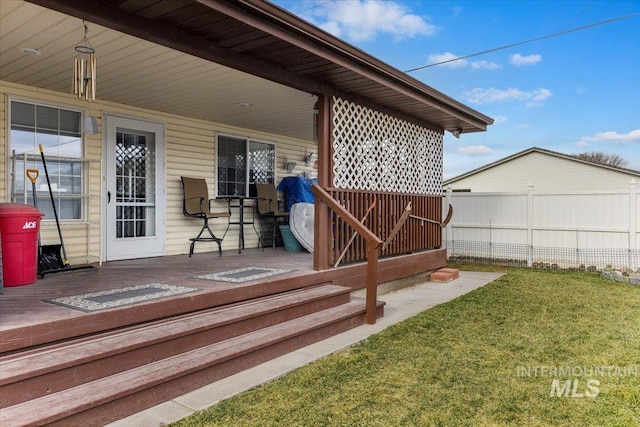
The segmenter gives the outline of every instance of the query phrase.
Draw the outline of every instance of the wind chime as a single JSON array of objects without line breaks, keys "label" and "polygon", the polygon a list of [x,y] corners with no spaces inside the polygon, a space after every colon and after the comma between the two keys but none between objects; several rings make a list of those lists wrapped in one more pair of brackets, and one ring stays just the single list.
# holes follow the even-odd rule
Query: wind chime
[{"label": "wind chime", "polygon": [[96,88],[96,65],[95,52],[90,43],[87,36],[88,29],[83,20],[84,32],[84,36],[80,45],[75,46],[76,56],[74,60],[73,77],[73,93],[80,98],[84,97],[85,99],[95,102]]}]

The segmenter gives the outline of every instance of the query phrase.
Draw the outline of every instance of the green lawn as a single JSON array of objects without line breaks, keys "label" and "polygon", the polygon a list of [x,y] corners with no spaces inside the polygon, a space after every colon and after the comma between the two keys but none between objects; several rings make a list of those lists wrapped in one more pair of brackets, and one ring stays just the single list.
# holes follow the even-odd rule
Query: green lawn
[{"label": "green lawn", "polygon": [[349,349],[322,359],[269,384],[246,392],[175,424],[181,426],[458,426],[640,426],[640,287],[609,282],[593,274],[513,269],[496,282],[448,303],[433,308],[388,329]]}]

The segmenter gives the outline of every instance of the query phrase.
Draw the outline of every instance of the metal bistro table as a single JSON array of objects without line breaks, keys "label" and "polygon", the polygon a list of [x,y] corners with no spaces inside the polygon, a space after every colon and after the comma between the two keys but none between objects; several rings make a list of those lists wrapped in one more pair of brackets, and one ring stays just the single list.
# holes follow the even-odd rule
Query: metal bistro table
[{"label": "metal bistro table", "polygon": [[244,204],[246,200],[250,200],[254,201],[260,199],[257,197],[238,195],[227,195],[223,196],[218,196],[217,199],[222,200],[226,200],[229,208],[237,208],[239,217],[237,222],[229,220],[229,225],[239,225],[239,230],[238,253],[240,254],[245,247],[244,236],[244,226],[249,224],[253,226],[254,230],[259,237],[258,231],[255,227],[255,223],[253,219],[249,222],[244,220]]}]

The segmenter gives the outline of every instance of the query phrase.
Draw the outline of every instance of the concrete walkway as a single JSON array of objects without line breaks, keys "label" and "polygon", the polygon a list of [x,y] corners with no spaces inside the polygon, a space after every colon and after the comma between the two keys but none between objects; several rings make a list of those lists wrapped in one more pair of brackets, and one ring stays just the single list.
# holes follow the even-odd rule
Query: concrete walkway
[{"label": "concrete walkway", "polygon": [[381,297],[386,303],[383,318],[379,319],[375,325],[364,325],[282,356],[171,400],[108,425],[110,427],[159,427],[186,417],[197,411],[204,410],[221,401],[282,376],[297,368],[310,363],[322,357],[348,347],[365,339],[370,336],[432,307],[449,301],[489,283],[500,277],[503,273],[461,271],[458,279],[445,283],[431,281],[393,291]]}]

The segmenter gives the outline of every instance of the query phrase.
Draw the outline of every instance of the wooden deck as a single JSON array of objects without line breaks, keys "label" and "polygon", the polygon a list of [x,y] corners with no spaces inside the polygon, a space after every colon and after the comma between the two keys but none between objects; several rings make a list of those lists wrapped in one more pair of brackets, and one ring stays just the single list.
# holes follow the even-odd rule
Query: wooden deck
[{"label": "wooden deck", "polygon": [[[0,302],[0,425],[102,425],[322,339],[363,324],[365,311],[364,300],[350,297],[350,291],[366,287],[366,263],[354,264],[319,272],[312,270],[312,255],[305,252],[289,252],[279,249],[228,251],[220,258],[216,252],[197,254],[190,258],[185,255],[113,262],[95,268],[48,275],[33,284],[6,288]],[[49,299],[152,283],[187,286],[198,291],[92,312],[85,312],[45,302]],[[445,251],[437,250],[380,260],[378,272],[380,284],[442,267]],[[290,271],[261,279],[238,283],[199,279],[198,275],[217,273],[244,267],[285,269]],[[382,316],[384,303],[379,301],[376,310],[376,317]]]},{"label": "wooden deck", "polygon": [[[190,258],[184,255],[109,262],[90,270],[80,270],[48,275],[32,284],[5,288],[0,298],[0,353],[25,347],[125,325],[241,301],[257,297],[328,282],[357,289],[364,288],[365,264],[353,264],[319,272],[313,270],[313,255],[306,252],[287,252],[282,247],[275,250],[248,249],[239,254],[235,250],[225,251],[220,258],[216,252],[195,254]],[[48,299],[145,284],[158,283],[195,287],[201,290],[194,293],[154,300],[146,303],[89,313],[79,311],[44,302]],[[444,251],[437,250],[380,260],[380,284],[441,267]],[[198,279],[197,275],[233,270],[241,267],[257,267],[289,269],[294,271],[262,280],[239,284]]]},{"label": "wooden deck", "polygon": [[[94,329],[104,329],[205,308],[222,305],[288,289],[287,279],[294,280],[304,286],[314,274],[312,255],[306,252],[285,252],[281,247],[274,250],[247,249],[241,255],[234,251],[225,251],[221,258],[216,252],[195,254],[190,258],[184,255],[109,262],[95,268],[46,275],[33,284],[4,288],[4,293],[0,297],[0,353],[25,346],[41,344],[36,336],[19,336],[28,330],[42,325],[48,341],[89,333]],[[157,283],[194,287],[200,290],[189,294],[150,301],[146,303],[88,313],[45,302],[49,299],[146,284]],[[194,276],[237,269],[243,267],[257,267],[290,269],[294,271],[257,283],[253,281],[241,284],[198,279]],[[82,330],[70,331],[74,324],[79,325]],[[272,290],[268,289],[273,281],[280,282]],[[55,330],[52,325],[56,325],[65,330]],[[100,324],[91,327],[96,322]]]}]

